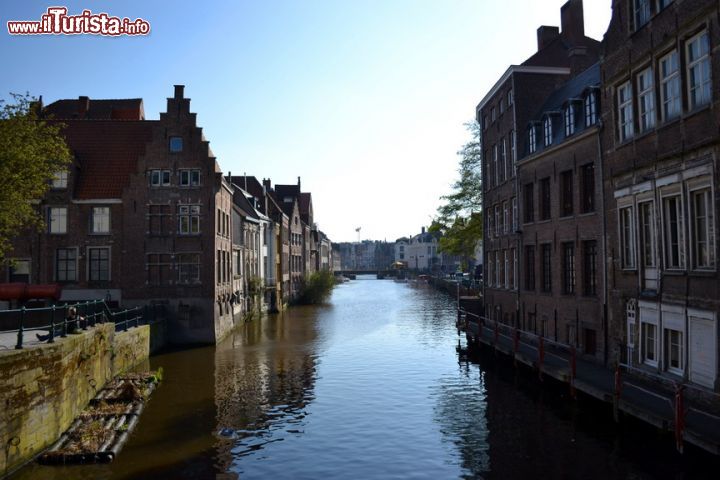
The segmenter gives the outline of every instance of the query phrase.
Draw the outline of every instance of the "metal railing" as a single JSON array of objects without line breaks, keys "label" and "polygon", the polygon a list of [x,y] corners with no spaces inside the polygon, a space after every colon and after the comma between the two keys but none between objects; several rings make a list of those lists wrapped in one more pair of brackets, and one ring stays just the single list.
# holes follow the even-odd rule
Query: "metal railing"
[{"label": "metal railing", "polygon": [[[0,311],[0,334],[16,334],[15,349],[22,349],[27,342],[25,337],[30,332],[36,332],[39,340],[48,343],[54,343],[57,337],[63,338],[77,330],[85,330],[100,323],[114,323],[117,331],[125,331],[129,328],[148,323],[152,308],[152,319],[157,318],[156,305],[123,309],[111,309],[104,300],[89,300],[91,301],[58,304],[46,307],[13,309]],[[68,315],[70,307],[76,308],[76,317],[70,319]]]},{"label": "metal railing", "polygon": [[[691,411],[713,421],[720,421],[720,416],[688,405],[684,390],[695,390],[715,399],[720,399],[717,393],[686,382],[673,379],[636,367],[629,363],[620,362],[615,366],[613,387],[612,396],[614,415],[617,421],[623,389],[631,388],[655,398],[668,408],[667,414],[672,417],[677,450],[682,452],[687,413]],[[575,382],[577,375],[577,352],[574,346],[556,342],[530,332],[522,331],[517,328],[459,308],[458,313],[458,328],[464,327],[467,332],[469,322],[477,323],[478,337],[483,338],[483,329],[492,331],[492,346],[497,349],[500,337],[510,340],[512,345],[512,354],[515,359],[521,345],[538,352],[537,367],[541,380],[545,355],[550,355],[568,364],[569,377],[568,381],[572,397],[576,397]],[[624,377],[623,372],[637,377],[646,377],[660,385],[660,391],[639,385]],[[548,345],[555,349],[555,353],[545,350]]]}]

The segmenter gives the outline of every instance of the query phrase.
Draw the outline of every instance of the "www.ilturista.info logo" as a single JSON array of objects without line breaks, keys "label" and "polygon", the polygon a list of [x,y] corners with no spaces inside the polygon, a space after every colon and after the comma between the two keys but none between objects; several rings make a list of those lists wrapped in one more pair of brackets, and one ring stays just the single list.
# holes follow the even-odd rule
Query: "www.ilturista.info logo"
[{"label": "www.ilturista.info logo", "polygon": [[150,31],[150,23],[140,18],[133,20],[111,16],[106,13],[93,14],[90,10],[84,10],[78,15],[67,15],[67,7],[49,7],[46,13],[42,15],[40,21],[7,21],[8,33],[14,35],[68,35],[87,34],[109,36],[134,35],[148,35]]}]

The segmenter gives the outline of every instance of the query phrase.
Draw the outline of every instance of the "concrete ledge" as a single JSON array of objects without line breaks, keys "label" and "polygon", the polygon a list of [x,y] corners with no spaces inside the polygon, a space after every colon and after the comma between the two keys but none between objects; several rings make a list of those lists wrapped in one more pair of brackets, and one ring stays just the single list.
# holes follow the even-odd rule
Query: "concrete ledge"
[{"label": "concrete ledge", "polygon": [[32,459],[55,441],[65,431],[93,397],[113,376],[136,365],[149,357],[150,326],[133,327],[126,332],[115,333],[115,324],[101,324],[79,334],[56,339],[54,344],[43,343],[21,350],[0,350],[0,443],[7,448],[0,449],[0,471],[9,473]]}]

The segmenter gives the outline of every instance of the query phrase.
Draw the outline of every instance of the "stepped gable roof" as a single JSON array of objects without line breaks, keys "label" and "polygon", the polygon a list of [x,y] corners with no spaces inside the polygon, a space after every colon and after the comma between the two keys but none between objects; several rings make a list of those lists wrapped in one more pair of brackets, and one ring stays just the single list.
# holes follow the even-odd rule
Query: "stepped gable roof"
[{"label": "stepped gable roof", "polygon": [[93,100],[86,97],[80,97],[77,99],[64,99],[58,100],[44,107],[42,111],[43,116],[51,116],[55,119],[110,120],[144,120],[145,118],[142,98],[124,99],[111,99]]},{"label": "stepped gable roof", "polygon": [[74,199],[98,199],[121,198],[124,189],[129,183],[130,175],[136,172],[139,157],[144,154],[146,146],[152,139],[153,128],[158,121],[124,121],[102,120],[89,122],[62,120],[65,125],[62,131],[67,143],[79,166],[78,177],[75,184]]}]

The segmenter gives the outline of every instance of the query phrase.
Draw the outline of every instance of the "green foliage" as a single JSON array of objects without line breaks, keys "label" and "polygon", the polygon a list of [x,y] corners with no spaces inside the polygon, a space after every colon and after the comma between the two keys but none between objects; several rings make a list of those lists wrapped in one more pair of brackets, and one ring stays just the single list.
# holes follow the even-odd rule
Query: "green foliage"
[{"label": "green foliage", "polygon": [[262,282],[260,278],[255,276],[248,279],[247,287],[248,289],[248,294],[253,297],[260,294],[262,289]]},{"label": "green foliage", "polygon": [[480,139],[480,127],[476,120],[465,124],[472,137],[457,154],[461,157],[458,170],[460,178],[452,186],[453,190],[451,194],[441,197],[444,202],[438,209],[437,216],[429,228],[429,232],[437,232],[443,235],[439,242],[439,250],[448,254],[466,257],[471,257],[478,241],[482,239],[483,228],[482,213],[482,155]]},{"label": "green foliage", "polygon": [[60,132],[62,125],[48,122],[39,119],[33,105],[34,99],[28,95],[12,94],[13,102],[8,104],[0,99],[0,176],[3,180],[3,187],[0,191],[0,260],[4,259],[9,252],[12,239],[21,233],[23,229],[28,227],[43,228],[43,221],[41,215],[31,202],[44,196],[55,173],[67,167],[71,160],[71,154]]},{"label": "green foliage", "polygon": [[298,304],[311,305],[323,303],[330,294],[335,284],[335,279],[333,273],[327,270],[323,270],[313,273],[306,277],[301,288],[300,296],[297,301]]}]

